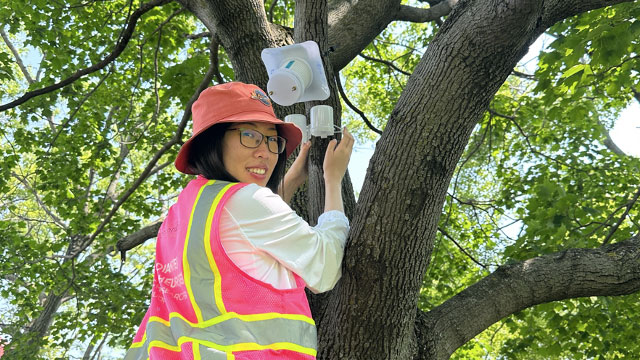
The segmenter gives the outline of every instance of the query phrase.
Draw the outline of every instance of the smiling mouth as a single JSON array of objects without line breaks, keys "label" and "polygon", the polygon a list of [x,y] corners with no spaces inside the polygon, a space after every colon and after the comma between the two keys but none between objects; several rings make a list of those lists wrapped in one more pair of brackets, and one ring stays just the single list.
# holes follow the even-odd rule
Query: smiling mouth
[{"label": "smiling mouth", "polygon": [[248,168],[247,170],[252,173],[260,175],[262,175],[266,174],[266,169],[260,168]]}]

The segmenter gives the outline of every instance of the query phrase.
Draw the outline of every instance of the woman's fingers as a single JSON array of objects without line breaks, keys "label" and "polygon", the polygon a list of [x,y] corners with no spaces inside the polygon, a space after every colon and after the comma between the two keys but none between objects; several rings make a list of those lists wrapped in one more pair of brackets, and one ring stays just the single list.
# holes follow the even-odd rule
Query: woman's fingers
[{"label": "woman's fingers", "polygon": [[312,143],[306,141],[301,147],[297,157],[285,175],[285,183],[289,184],[289,185],[293,184],[294,188],[292,192],[305,182],[308,176],[307,162],[309,150]]},{"label": "woman's fingers", "polygon": [[352,135],[351,135],[346,127],[344,127],[343,136],[341,141],[339,145],[337,146],[339,147],[341,151],[345,152],[349,157],[350,155],[355,141]]},{"label": "woman's fingers", "polygon": [[325,155],[326,157],[327,155],[332,156],[336,149],[338,144],[336,139],[332,139],[327,146],[327,149]]},{"label": "woman's fingers", "polygon": [[353,136],[352,136],[345,127],[344,135],[340,143],[338,145],[337,140],[333,139],[328,144],[325,156],[324,165],[325,179],[328,178],[340,182],[346,171],[350,158],[354,142]]},{"label": "woman's fingers", "polygon": [[304,143],[303,143],[298,154],[294,163],[306,163],[310,147],[311,147],[311,142],[309,141]]},{"label": "woman's fingers", "polygon": [[349,153],[351,153],[351,149],[353,149],[353,144],[355,141],[355,140],[349,131],[345,125],[345,127],[343,133],[342,142],[346,143],[345,144],[349,149]]},{"label": "woman's fingers", "polygon": [[299,155],[297,156],[303,156],[307,154],[311,146],[311,141],[307,141],[302,144]]}]

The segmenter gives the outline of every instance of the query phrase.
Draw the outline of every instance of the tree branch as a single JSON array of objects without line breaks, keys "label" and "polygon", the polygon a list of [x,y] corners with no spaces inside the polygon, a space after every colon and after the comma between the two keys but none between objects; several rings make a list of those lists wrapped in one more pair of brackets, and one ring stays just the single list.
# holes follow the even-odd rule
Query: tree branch
[{"label": "tree branch", "polygon": [[218,39],[213,34],[210,38],[210,43],[209,47],[210,53],[210,63],[212,67],[216,80],[220,84],[225,82],[219,70],[219,46],[220,44]]},{"label": "tree branch", "polygon": [[37,69],[35,80],[36,82],[40,81],[40,77],[42,73],[43,69],[42,65],[48,54],[48,52],[45,52],[40,60],[40,62],[38,66],[38,71]]},{"label": "tree branch", "polygon": [[401,5],[397,14],[395,20],[422,23],[437,20],[444,16],[448,15],[457,4],[459,0],[446,0],[428,8],[419,8],[405,5]]},{"label": "tree branch", "polygon": [[149,174],[149,176],[156,174],[158,172],[166,167],[171,164],[173,164],[173,161],[168,161],[164,163],[153,168]]},{"label": "tree branch", "polygon": [[396,66],[393,62],[381,59],[371,57],[366,55],[362,53],[358,54],[365,59],[372,61],[378,62],[384,64],[401,73],[405,75],[409,76],[412,74],[408,72],[403,70]]},{"label": "tree branch", "polygon": [[530,80],[534,80],[536,75],[528,74],[514,70],[512,71],[512,75],[525,79]]},{"label": "tree branch", "polygon": [[186,38],[189,39],[193,40],[198,39],[205,37],[211,37],[212,32],[206,31],[208,32],[203,32],[196,34],[186,34]]},{"label": "tree branch", "polygon": [[[597,222],[593,221],[583,226],[579,226],[585,228],[590,225],[594,224],[598,224],[600,226],[598,226],[590,232],[584,236],[587,238],[597,233],[598,230],[605,227],[610,227],[612,226],[609,222],[620,210],[628,206],[631,202],[627,202],[619,206],[609,214],[607,218],[602,222]],[[580,225],[579,221],[578,224]]]},{"label": "tree branch", "polygon": [[209,51],[210,49],[210,60],[214,67],[214,73],[217,83],[223,83],[225,82],[221,75],[219,71],[219,53],[220,41],[217,36],[216,33],[207,31],[196,34],[188,34],[185,36],[189,39],[199,39],[207,36],[210,40]]},{"label": "tree branch", "polygon": [[184,130],[191,115],[191,106],[197,99],[200,94],[211,82],[214,76],[215,69],[214,64],[210,64],[210,66],[202,81],[186,105],[183,116],[173,137],[163,145],[161,149],[156,152],[143,171],[130,187],[120,198],[96,229],[75,254],[73,254],[69,257],[73,257],[85,250],[102,231],[121,206],[150,175],[159,159],[174,145],[182,143],[182,137]]},{"label": "tree branch", "polygon": [[545,0],[544,3],[543,14],[539,20],[539,24],[542,31],[556,23],[572,16],[596,9],[614,5],[625,2],[631,2],[635,0],[552,0]]},{"label": "tree branch", "polygon": [[371,123],[363,112],[350,102],[345,93],[341,83],[339,72],[336,72],[335,80],[336,80],[337,87],[342,98],[349,107],[355,112],[359,114],[367,126],[373,131],[381,135],[382,131],[378,129]]},{"label": "tree branch", "polygon": [[[122,169],[122,165],[124,161],[130,152],[129,141],[130,141],[129,134],[122,135],[121,134],[122,138],[119,142],[120,147],[118,157],[118,165],[112,175],[109,183],[107,187],[105,199],[108,198],[115,202],[118,196],[117,189],[118,181],[120,178]],[[117,112],[117,107],[111,109],[107,117],[110,118],[115,110]],[[104,200],[101,205],[104,205]]]},{"label": "tree branch", "polygon": [[94,358],[95,358],[99,359],[100,357],[101,350],[102,348],[109,336],[108,332],[107,334],[104,335],[104,336],[93,355],[91,356],[90,360],[94,360]]},{"label": "tree branch", "polygon": [[516,120],[516,117],[502,114],[497,112],[489,107],[487,110],[492,116],[496,116],[504,118],[510,120],[516,127],[520,133],[525,139],[527,146],[531,152],[554,162],[562,166],[566,166],[575,170],[581,170],[570,164],[561,161],[551,156],[537,150],[535,148],[531,143],[528,135],[524,131],[524,130]]},{"label": "tree branch", "polygon": [[111,248],[106,252],[110,252],[116,250],[120,252],[122,261],[126,261],[126,251],[130,250],[140,245],[149,239],[156,237],[164,219],[160,219],[155,222],[146,226],[139,230],[117,241],[115,249]]},{"label": "tree branch", "polygon": [[454,4],[458,3],[458,0],[449,0],[434,2],[430,2],[432,8],[424,9],[401,5],[400,0],[361,0],[356,2],[344,1],[329,1],[329,44],[336,47],[336,53],[332,54],[331,61],[333,68],[337,71],[341,70],[369,44],[393,21],[399,20],[420,22],[433,21],[440,24],[440,17],[449,14]]},{"label": "tree branch", "polygon": [[[90,91],[79,101],[78,105],[71,113],[66,121],[58,127],[58,130],[49,144],[48,151],[50,151],[57,139],[60,135],[64,129],[75,117],[84,104],[98,89],[104,82],[113,72],[113,68],[112,66],[98,82],[94,88]],[[52,126],[52,130],[56,131],[54,126]]]},{"label": "tree branch", "polygon": [[610,240],[621,224],[627,216],[632,208],[635,204],[640,196],[640,187],[637,192],[635,194],[632,199],[627,202],[625,211],[608,233],[607,237],[604,239],[603,244],[604,245],[608,244]]},{"label": "tree branch", "polygon": [[395,19],[400,7],[400,0],[361,0],[356,2],[342,1],[332,1],[328,3],[329,9],[328,17],[329,29],[329,39],[328,43],[336,48],[336,52],[331,55],[331,63],[336,72],[341,70],[369,44]]},{"label": "tree branch", "polygon": [[268,18],[269,22],[273,22],[273,18],[275,6],[278,0],[272,0],[270,4]]},{"label": "tree branch", "polygon": [[31,192],[34,197],[36,201],[45,212],[47,214],[50,216],[54,223],[61,227],[61,228],[66,229],[67,225],[51,211],[41,199],[35,189],[30,186],[26,178],[20,176],[14,172],[11,172],[12,176],[22,183],[25,187],[27,189]]},{"label": "tree branch", "polygon": [[[417,332],[421,338],[419,358],[446,359],[459,347],[496,322],[505,317],[535,305],[548,302],[580,297],[595,296],[613,296],[631,294],[640,290],[640,238],[636,237],[622,242],[608,245],[595,249],[572,249],[531,259],[514,264],[502,266],[486,277],[427,313],[420,313],[416,323]],[[427,334],[439,334],[436,338]]]},{"label": "tree branch", "polygon": [[628,156],[623,150],[618,147],[612,139],[609,132],[609,131],[604,130],[605,139],[603,143],[607,149],[620,156],[624,157]]},{"label": "tree branch", "polygon": [[440,227],[438,227],[438,231],[444,236],[450,240],[468,257],[475,263],[485,269],[488,267],[477,260],[462,247],[449,233]]},{"label": "tree branch", "polygon": [[6,45],[7,45],[14,56],[15,60],[28,83],[31,84],[34,82],[33,78],[31,77],[20,56],[16,48],[14,47],[5,31],[4,30],[3,26],[0,26],[0,35],[3,39]]},{"label": "tree branch", "polygon": [[69,85],[83,76],[99,70],[105,67],[117,58],[125,49],[135,29],[137,21],[143,14],[155,7],[165,5],[173,0],[153,0],[144,4],[132,14],[125,30],[115,48],[107,57],[97,64],[78,71],[66,79],[55,84],[43,88],[28,92],[19,98],[7,104],[0,105],[0,112],[13,108],[33,98],[56,90]]}]

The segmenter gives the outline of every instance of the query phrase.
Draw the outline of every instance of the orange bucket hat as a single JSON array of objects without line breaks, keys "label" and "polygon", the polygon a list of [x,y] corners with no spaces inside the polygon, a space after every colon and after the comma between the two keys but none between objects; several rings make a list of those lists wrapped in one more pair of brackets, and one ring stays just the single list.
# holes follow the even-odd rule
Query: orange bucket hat
[{"label": "orange bucket hat", "polygon": [[295,150],[302,138],[302,131],[292,123],[286,123],[276,117],[269,99],[262,89],[254,85],[237,82],[230,82],[210,87],[201,92],[197,101],[193,102],[192,109],[193,126],[192,137],[183,144],[175,161],[175,168],[184,174],[195,174],[188,163],[191,144],[194,138],[215,124],[229,122],[263,122],[277,125],[278,135],[286,139],[286,146],[285,150],[287,158]]}]

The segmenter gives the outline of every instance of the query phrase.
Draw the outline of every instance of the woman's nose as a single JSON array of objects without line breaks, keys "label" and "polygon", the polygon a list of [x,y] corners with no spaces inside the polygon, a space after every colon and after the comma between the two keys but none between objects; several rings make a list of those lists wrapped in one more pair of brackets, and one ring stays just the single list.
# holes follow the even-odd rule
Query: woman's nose
[{"label": "woman's nose", "polygon": [[265,157],[268,156],[269,152],[267,141],[266,137],[265,137],[258,146],[255,151],[256,155],[261,157]]}]

